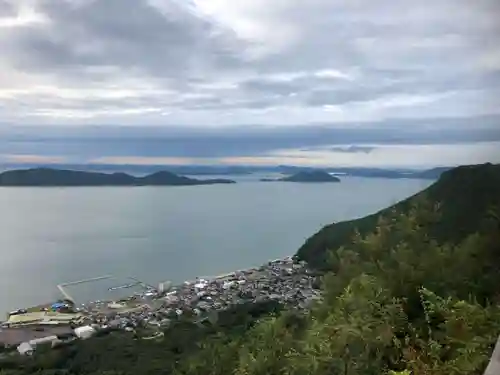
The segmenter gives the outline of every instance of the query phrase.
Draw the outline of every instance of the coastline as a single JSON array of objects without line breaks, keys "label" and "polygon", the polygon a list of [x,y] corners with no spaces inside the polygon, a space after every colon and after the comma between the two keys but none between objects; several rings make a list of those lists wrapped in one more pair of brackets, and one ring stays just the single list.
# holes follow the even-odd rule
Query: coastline
[{"label": "coastline", "polygon": [[[297,262],[291,256],[266,262],[261,266],[224,273],[214,277],[196,278],[176,286],[170,285],[162,291],[160,286],[156,289],[150,285],[143,283],[144,291],[119,300],[98,300],[76,305],[70,301],[66,301],[25,309],[10,316],[8,320],[0,325],[0,344],[11,349],[17,349],[21,354],[32,353],[40,342],[44,340],[54,345],[92,337],[97,334],[106,334],[117,330],[131,333],[142,338],[162,338],[161,332],[180,319],[187,319],[197,324],[217,319],[218,313],[229,309],[248,304],[280,305],[290,309],[307,310],[313,302],[322,299],[320,291],[317,287],[315,272],[309,269],[304,261]],[[63,310],[51,311],[54,305],[63,306]]]},{"label": "coastline", "polygon": [[[225,280],[243,274],[249,273],[267,265],[279,262],[293,262],[293,256],[286,256],[286,257],[269,260],[258,266],[240,269],[222,273],[214,276],[198,276],[193,279],[188,279],[178,284],[174,284],[170,281],[159,282],[158,287],[154,287],[150,285],[141,282],[145,292],[136,292],[132,294],[118,299],[119,300],[130,300],[134,299],[138,296],[143,298],[146,297],[156,297],[148,299],[155,299],[161,295],[166,294],[185,289],[188,286],[199,286],[205,282],[216,282]],[[92,300],[79,304],[82,306],[86,306],[96,304],[108,304],[116,303],[117,299],[105,299],[103,300]],[[90,281],[103,278],[109,275],[88,279]],[[162,285],[169,284],[163,291],[161,285]],[[64,283],[64,285],[70,285],[75,282],[70,282],[68,283]],[[138,279],[132,278],[138,281]]]},{"label": "coastline", "polygon": [[[110,306],[111,304],[117,313],[130,310],[122,306],[127,306],[129,301],[144,300],[151,302],[159,299],[168,294],[172,295],[172,292],[185,291],[187,287],[193,286],[196,290],[203,288],[202,285],[212,283],[221,283],[228,281],[232,278],[238,279],[245,275],[251,274],[256,272],[260,269],[267,267],[273,264],[281,263],[291,265],[294,263],[293,256],[288,256],[267,261],[260,266],[247,268],[226,272],[213,276],[196,277],[185,281],[179,284],[174,284],[169,281],[159,282],[157,286],[155,287],[132,277],[125,278],[136,281],[136,285],[141,285],[143,291],[134,293],[117,299],[110,298],[98,299],[92,299],[85,301],[75,301],[71,295],[64,288],[67,286],[113,278],[113,275],[107,275],[94,277],[75,281],[65,282],[55,285],[62,297],[57,301],[63,301],[72,302],[75,309],[74,313],[90,313],[94,312],[105,305]],[[20,308],[16,311],[26,311],[30,314],[39,313],[41,308],[50,306],[55,302],[47,302],[34,307],[26,307]],[[9,318],[5,321],[0,320],[0,324],[4,325],[9,323]],[[122,288],[121,287],[108,288],[109,291]],[[10,315],[7,311],[3,314]],[[130,286],[124,285],[123,288]],[[118,306],[123,307],[121,310]]]}]

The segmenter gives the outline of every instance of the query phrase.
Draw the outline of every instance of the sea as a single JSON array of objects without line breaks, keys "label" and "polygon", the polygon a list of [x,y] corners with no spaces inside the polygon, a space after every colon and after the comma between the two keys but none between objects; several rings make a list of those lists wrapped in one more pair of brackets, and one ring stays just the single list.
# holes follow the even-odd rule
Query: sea
[{"label": "sea", "polygon": [[262,175],[222,176],[236,180],[238,184],[176,187],[72,187],[68,188],[20,187],[0,187],[0,321],[6,311],[54,301],[62,297],[56,285],[106,275],[112,278],[69,286],[65,288],[77,302],[116,299],[135,292],[138,286],[123,289],[139,280],[145,284],[155,286],[160,282],[169,281],[175,284],[198,277],[208,277],[263,264],[267,261],[293,255],[305,240],[324,226],[333,222],[361,217],[384,208],[414,194],[430,185],[434,181],[415,179],[384,179],[341,176],[341,183],[310,183],[258,182]]}]

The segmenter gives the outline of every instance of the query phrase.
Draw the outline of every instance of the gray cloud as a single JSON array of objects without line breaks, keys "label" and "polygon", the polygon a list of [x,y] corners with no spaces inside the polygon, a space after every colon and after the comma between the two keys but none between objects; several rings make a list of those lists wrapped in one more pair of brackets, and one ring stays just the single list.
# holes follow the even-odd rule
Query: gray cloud
[{"label": "gray cloud", "polygon": [[215,26],[172,7],[168,19],[145,1],[125,0],[88,1],[77,7],[73,2],[45,0],[39,10],[50,19],[51,26],[44,28],[26,28],[11,35],[7,40],[15,64],[22,69],[29,69],[60,72],[66,70],[69,75],[77,73],[72,69],[83,69],[87,67],[114,66],[147,72],[162,77],[183,76],[190,69],[201,63],[204,58],[229,66],[232,60],[230,48],[219,43],[217,38],[207,38]]},{"label": "gray cloud", "polygon": [[[359,0],[348,2],[324,0],[273,2],[238,0],[201,1],[153,0],[68,0],[12,1],[0,0],[0,69],[0,122],[21,124],[82,123],[92,124],[113,122],[141,126],[145,124],[171,125],[206,122],[211,125],[335,123],[379,120],[385,118],[436,116],[460,116],[467,117],[500,112],[495,98],[500,87],[500,56],[498,52],[499,6],[495,0],[482,0],[472,3],[466,0],[428,0],[408,5],[386,0],[374,2]],[[11,24],[25,19],[22,25]]]},{"label": "gray cloud", "polygon": [[439,119],[392,121],[368,124],[362,127],[353,127],[348,123],[336,128],[328,125],[267,127],[258,126],[215,128],[178,126],[174,127],[123,127],[114,125],[98,126],[45,127],[42,134],[37,127],[16,127],[0,130],[0,155],[20,155],[67,156],[77,161],[109,156],[155,157],[178,157],[201,158],[255,156],[265,155],[279,150],[298,149],[305,151],[329,151],[354,154],[367,154],[376,149],[385,145],[428,145],[467,144],[500,141],[500,127],[491,126],[500,122],[500,117],[481,118],[485,128],[479,129],[472,124],[478,119]]},{"label": "gray cloud", "polygon": [[0,3],[0,14],[7,16],[11,16],[15,15],[15,8],[11,2],[5,0],[1,0]]},{"label": "gray cloud", "polygon": [[272,81],[265,79],[254,78],[247,81],[241,83],[240,87],[243,89],[258,95],[263,94],[268,94],[287,95],[291,93],[304,90],[309,88],[311,84],[307,82],[308,83],[301,82],[301,80],[295,80],[290,82],[286,82]]},{"label": "gray cloud", "polygon": [[365,153],[367,154],[371,152],[376,149],[376,147],[364,146],[350,145],[352,146],[344,147],[334,147],[330,148],[330,151],[336,152],[351,153]]}]

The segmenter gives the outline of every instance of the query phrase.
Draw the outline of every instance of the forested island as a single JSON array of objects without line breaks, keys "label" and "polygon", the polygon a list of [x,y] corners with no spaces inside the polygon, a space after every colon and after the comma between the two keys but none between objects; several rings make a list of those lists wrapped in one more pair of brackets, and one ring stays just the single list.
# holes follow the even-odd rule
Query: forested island
[{"label": "forested island", "polygon": [[483,375],[500,331],[500,200],[500,165],[485,164],[459,167],[444,173],[438,181],[422,192],[395,205],[365,218],[328,225],[308,240],[296,255],[296,260],[304,259],[319,271],[323,299],[306,312],[285,309],[272,303],[240,305],[219,314],[202,325],[181,319],[164,331],[162,339],[147,341],[136,340],[132,335],[111,333],[105,336],[78,342],[74,345],[35,354],[34,358],[8,357],[0,362],[0,374],[88,374],[263,375],[422,375]]},{"label": "forested island", "polygon": [[290,182],[313,183],[323,183],[328,182],[332,183],[340,182],[340,179],[332,175],[327,172],[318,170],[304,170],[288,176],[282,178],[274,179],[262,179],[259,181],[266,182],[271,182],[275,181]]},{"label": "forested island", "polygon": [[236,182],[228,179],[211,179],[201,180],[177,175],[167,171],[159,171],[142,177],[138,177],[123,173],[106,173],[56,169],[46,168],[33,168],[27,169],[12,170],[0,173],[0,186],[89,186],[185,186],[196,185],[229,184]]}]

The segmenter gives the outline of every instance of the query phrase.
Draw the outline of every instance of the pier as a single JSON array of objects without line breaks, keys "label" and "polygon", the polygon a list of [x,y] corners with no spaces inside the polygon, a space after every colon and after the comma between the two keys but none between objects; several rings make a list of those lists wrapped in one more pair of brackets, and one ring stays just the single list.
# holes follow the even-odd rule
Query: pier
[{"label": "pier", "polygon": [[[57,287],[60,292],[64,298],[75,303],[75,301],[65,288],[65,287],[70,286],[91,282],[109,279],[116,277],[112,275],[105,275],[101,276],[85,279],[58,284]],[[133,283],[127,284],[108,288],[108,291],[111,291],[121,289],[130,288],[137,285],[141,285],[145,289],[153,290],[157,290],[158,288],[154,286],[148,284],[134,277],[127,277],[127,279],[135,281]]]},{"label": "pier", "polygon": [[139,285],[140,285],[145,289],[157,290],[157,287],[153,286],[142,281],[134,277],[129,277],[127,278],[134,281]]},{"label": "pier", "polygon": [[97,281],[102,280],[109,279],[113,277],[112,275],[104,275],[106,276],[102,276],[91,278],[85,279],[69,282],[58,284],[57,287],[58,289],[64,297],[66,299],[73,302],[74,304],[74,300],[71,296],[64,288],[64,287],[69,286],[81,284],[89,282]]},{"label": "pier", "polygon": [[140,283],[130,283],[132,284],[128,284],[112,287],[108,288],[108,291],[112,291],[122,289],[131,288],[135,286],[140,285]]}]

